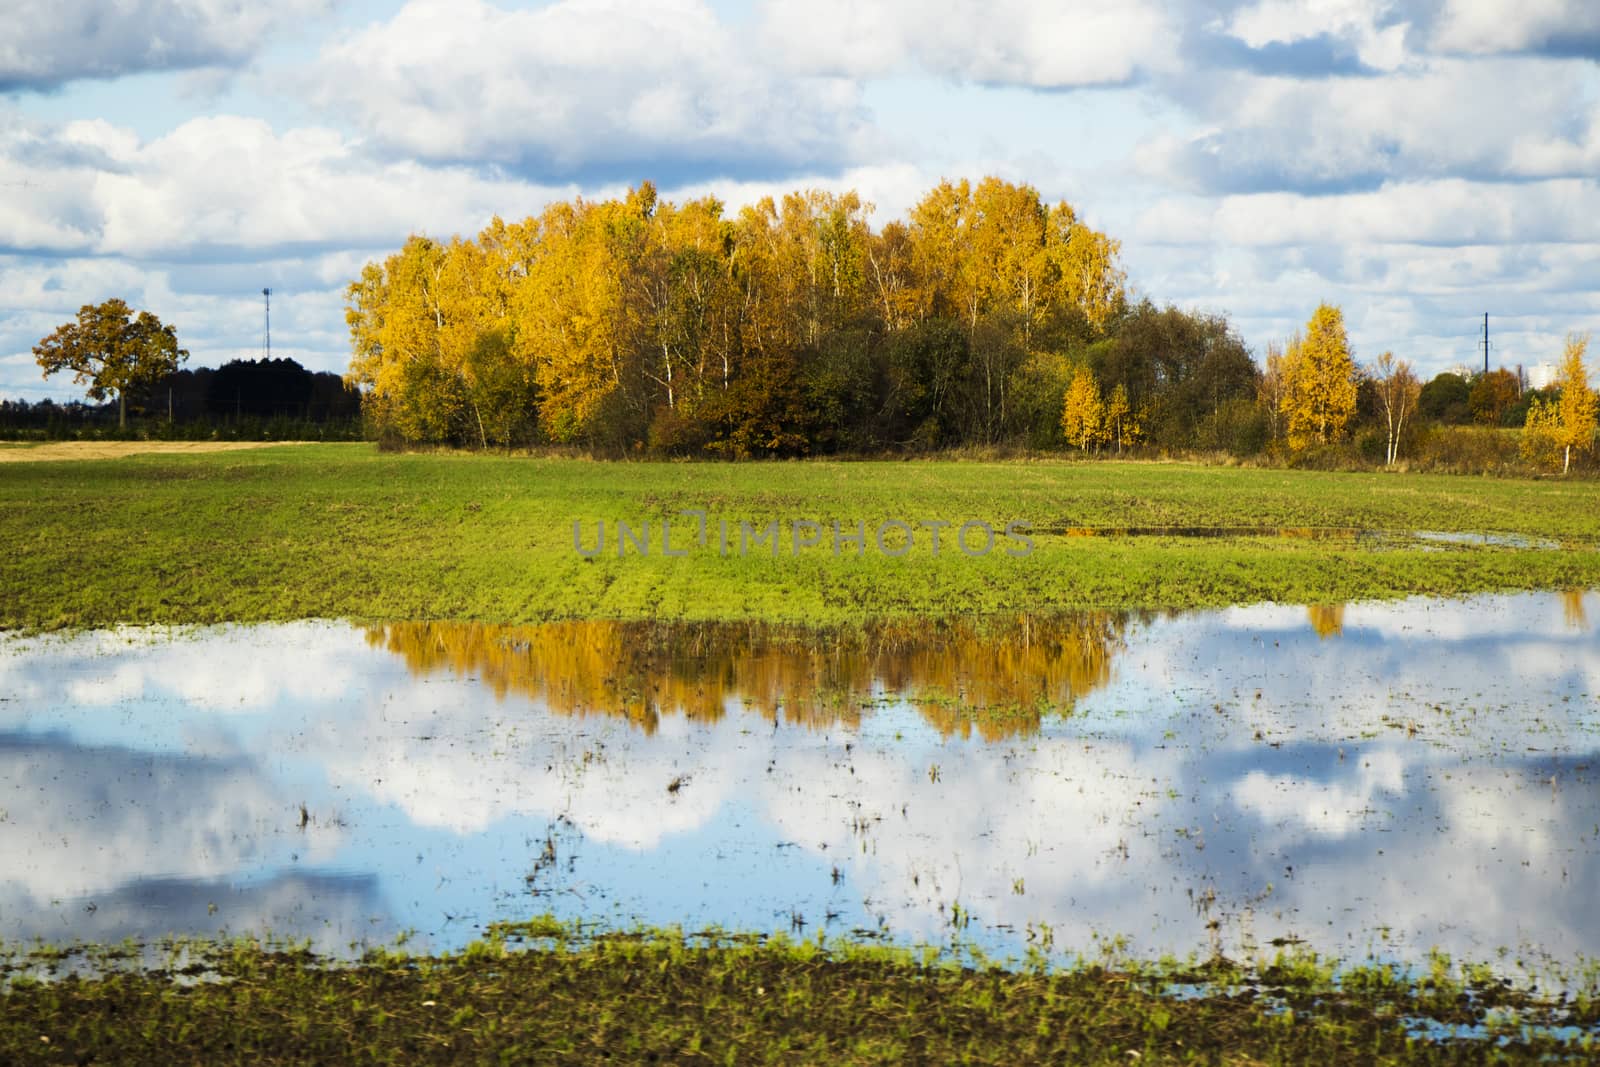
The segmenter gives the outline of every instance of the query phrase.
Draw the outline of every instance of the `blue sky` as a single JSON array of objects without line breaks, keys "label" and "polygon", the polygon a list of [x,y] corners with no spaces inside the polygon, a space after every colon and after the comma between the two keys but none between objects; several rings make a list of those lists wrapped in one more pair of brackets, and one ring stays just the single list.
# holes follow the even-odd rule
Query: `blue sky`
[{"label": "blue sky", "polygon": [[1390,350],[1430,373],[1475,360],[1482,313],[1490,311],[1498,364],[1553,360],[1566,333],[1600,328],[1600,6],[1589,0],[1116,0],[757,0],[555,0],[284,0],[266,5],[229,0],[23,0],[0,44],[0,397],[75,397],[69,381],[41,379],[30,346],[86,303],[119,296],[174,323],[196,366],[261,354],[261,287],[273,287],[273,350],[319,370],[345,367],[342,285],[413,232],[473,234],[494,214],[522,218],[555,197],[611,195],[646,177],[671,197],[714,192],[733,205],[793,187],[858,188],[883,221],[899,215],[939,178],[995,174],[1033,184],[1120,239],[1131,284],[1155,300],[1228,313],[1253,351],[1293,331],[1322,299],[1342,305],[1359,360]]}]

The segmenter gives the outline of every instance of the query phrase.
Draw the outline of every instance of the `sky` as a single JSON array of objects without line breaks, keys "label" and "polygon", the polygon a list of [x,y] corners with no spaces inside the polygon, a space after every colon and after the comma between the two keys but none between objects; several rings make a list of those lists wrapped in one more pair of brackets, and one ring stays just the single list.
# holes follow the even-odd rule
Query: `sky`
[{"label": "sky", "polygon": [[495,215],[520,220],[557,198],[613,196],[648,178],[670,199],[714,193],[732,207],[798,188],[855,189],[876,206],[875,223],[899,217],[940,178],[998,176],[1032,185],[1121,241],[1124,266],[1137,296],[1228,315],[1254,353],[1295,331],[1322,300],[1342,306],[1358,361],[1391,350],[1427,374],[1476,362],[1486,311],[1496,366],[1555,361],[1565,334],[1600,329],[1600,5],[1590,0],[724,0],[275,0],[1,0],[8,32],[0,42],[0,398],[81,397],[68,378],[42,379],[30,348],[83,305],[118,296],[174,325],[194,367],[263,355],[263,287],[272,288],[272,355],[339,372],[349,359],[342,290],[367,262],[396,250],[410,233],[473,235]]}]

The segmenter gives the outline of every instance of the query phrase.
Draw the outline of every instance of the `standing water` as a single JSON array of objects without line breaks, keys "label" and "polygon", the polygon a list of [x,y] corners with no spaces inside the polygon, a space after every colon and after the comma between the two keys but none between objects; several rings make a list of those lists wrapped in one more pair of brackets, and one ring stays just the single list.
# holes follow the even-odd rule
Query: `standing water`
[{"label": "standing water", "polygon": [[407,623],[365,628],[333,622],[0,638],[0,939],[64,941],[251,933],[305,938],[336,955],[410,931],[429,949],[460,947],[495,922],[548,912],[614,927],[642,923],[974,943],[999,954],[1052,945],[1084,951],[1114,938],[1136,954],[1251,953],[1290,943],[1346,958],[1416,959],[1432,948],[1483,961],[1600,955],[1600,916],[1591,905],[1600,863],[1600,597],[1523,594],[1302,608],[1268,606],[1166,616],[1087,615],[896,622],[845,635],[746,625],[568,623],[526,627]]}]

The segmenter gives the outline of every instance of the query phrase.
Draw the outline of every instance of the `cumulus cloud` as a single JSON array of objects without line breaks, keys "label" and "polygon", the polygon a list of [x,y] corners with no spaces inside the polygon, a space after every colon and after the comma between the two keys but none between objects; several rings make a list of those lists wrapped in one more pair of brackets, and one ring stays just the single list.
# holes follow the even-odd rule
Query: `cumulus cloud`
[{"label": "cumulus cloud", "polygon": [[245,0],[93,0],[54,0],[48,3],[25,3],[7,11],[5,36],[0,39],[0,91],[51,89],[77,79],[108,79],[141,72],[181,70],[238,63],[251,57],[275,29],[327,12],[333,0],[280,0],[274,3],[252,3]]},{"label": "cumulus cloud", "polygon": [[411,0],[393,19],[372,25],[326,48],[311,78],[310,95],[323,107],[339,110],[391,151],[426,160],[466,160],[499,164],[545,178],[653,176],[662,185],[696,176],[771,176],[847,163],[869,137],[854,83],[828,77],[780,77],[745,47],[701,0],[565,0],[534,10],[508,11],[480,0]]},{"label": "cumulus cloud", "polygon": [[[255,762],[242,759],[203,759],[76,744],[58,735],[0,734],[0,811],[0,848],[7,857],[27,857],[27,863],[12,862],[0,877],[0,890],[23,890],[36,900],[82,897],[148,878],[214,878],[239,874],[281,861],[294,845],[308,846],[281,833],[293,825],[294,812]],[[309,847],[321,857],[337,846],[338,830],[312,826]]]},{"label": "cumulus cloud", "polygon": [[1080,0],[1042,5],[1010,0],[985,3],[963,0],[934,7],[908,0],[863,4],[840,0],[771,0],[763,12],[768,45],[793,68],[865,77],[919,70],[964,81],[1054,89],[1126,83],[1148,70],[1170,65],[1179,29],[1162,4],[1146,0]]},{"label": "cumulus cloud", "polygon": [[1138,225],[1139,237],[1152,242],[1197,243],[1221,240],[1237,246],[1300,246],[1323,244],[1355,251],[1364,246],[1434,245],[1452,248],[1487,246],[1492,257],[1517,254],[1541,243],[1600,242],[1600,186],[1591,180],[1563,179],[1521,184],[1487,184],[1450,180],[1397,183],[1374,190],[1322,196],[1288,192],[1253,193],[1211,198],[1166,198],[1151,206]]},{"label": "cumulus cloud", "polygon": [[1497,0],[1247,0],[1241,3],[1224,0],[1211,25],[1255,48],[1328,36],[1355,44],[1370,65],[1387,70],[1410,59],[1434,55],[1495,55],[1536,54],[1592,57],[1600,48],[1600,11],[1586,0],[1528,0],[1511,6]]},{"label": "cumulus cloud", "polygon": [[360,144],[329,128],[301,127],[279,133],[263,120],[233,116],[191,118],[163,136],[145,140],[130,131],[96,119],[51,126],[14,121],[0,130],[0,178],[15,195],[0,201],[0,250],[118,255],[139,258],[213,258],[220,253],[302,254],[308,250],[395,247],[413,230],[474,231],[496,213],[521,204],[536,205],[574,191],[479,175],[466,168],[433,168],[409,161],[377,161],[364,154]]},{"label": "cumulus cloud", "polygon": [[1510,5],[1497,0],[1436,0],[1432,7],[1428,43],[1438,51],[1480,54],[1527,52],[1595,57],[1600,51],[1600,8],[1588,0],[1526,0]]},{"label": "cumulus cloud", "polygon": [[1316,80],[1236,74],[1206,79],[1185,96],[1185,104],[1203,124],[1197,130],[1161,135],[1143,144],[1136,160],[1144,171],[1170,183],[1213,193],[1283,189],[1322,193],[1374,187],[1386,181],[1454,177],[1499,180],[1592,175],[1600,161],[1600,120],[1586,103],[1583,85],[1589,73],[1581,63],[1502,58],[1498,60],[1438,60],[1421,69],[1378,76]]},{"label": "cumulus cloud", "polygon": [[[1315,42],[1341,46],[1329,49],[1331,54],[1346,50],[1366,69],[1392,70],[1406,61],[1408,23],[1388,21],[1394,5],[1388,0],[1260,0],[1241,6],[1213,24],[1210,31],[1238,41],[1260,54],[1284,53],[1305,55],[1304,45]],[[1301,76],[1325,72],[1314,67],[1296,71]]]}]

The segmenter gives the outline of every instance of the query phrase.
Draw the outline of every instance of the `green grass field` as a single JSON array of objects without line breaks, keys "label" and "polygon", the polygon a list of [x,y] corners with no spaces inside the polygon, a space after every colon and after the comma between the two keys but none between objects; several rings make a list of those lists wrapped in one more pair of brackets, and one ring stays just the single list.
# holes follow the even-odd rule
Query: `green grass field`
[{"label": "green grass field", "polygon": [[[583,1063],[1380,1064],[1592,1062],[1598,1005],[1589,986],[1563,999],[1502,987],[1491,975],[1441,962],[1414,978],[1378,964],[1339,969],[1314,958],[1286,956],[1251,970],[1222,961],[1124,966],[1083,961],[1052,969],[961,966],[907,949],[745,938],[716,943],[671,932],[636,932],[572,942],[549,920],[533,920],[538,947],[518,947],[499,932],[453,956],[414,956],[377,950],[357,966],[332,966],[305,951],[244,943],[194,946],[167,971],[116,970],[121,945],[89,950],[90,963],[113,965],[100,976],[41,982],[33,973],[12,975],[0,1019],[0,1056],[8,1063]],[[17,967],[39,970],[41,954],[65,964],[66,953],[45,951],[17,958]],[[215,981],[176,982],[173,975],[210,975]],[[1173,989],[1206,989],[1210,995],[1171,996]]]},{"label": "green grass field", "polygon": [[[1326,602],[1407,595],[1600,586],[1600,516],[1594,483],[1413,475],[1343,474],[1117,462],[612,463],[467,454],[384,454],[367,444],[0,464],[0,627],[30,629],[133,623],[197,623],[321,617],[372,619],[438,618],[525,622],[554,618],[744,619],[831,624],[873,616],[1087,608],[1177,608],[1263,601]],[[1405,534],[1418,530],[1511,533],[1567,540],[1563,550],[1264,535],[1069,537],[1042,531],[1067,527],[1345,527]],[[1005,555],[1003,537],[988,557],[966,558],[948,541],[935,559],[925,529],[902,559],[882,556],[871,542],[873,528],[886,519],[1033,523],[1035,551],[1022,559]],[[572,547],[574,519],[592,549],[596,520],[656,521],[688,508],[705,509],[712,523],[708,547],[693,546],[694,519],[675,520],[674,548],[690,543],[686,558],[662,558],[658,534],[649,555],[583,557]],[[789,523],[795,519],[868,525],[867,554],[834,556],[827,528],[820,546],[789,553]],[[784,554],[717,555],[717,519],[728,521],[736,554],[740,521],[784,520]]]}]

